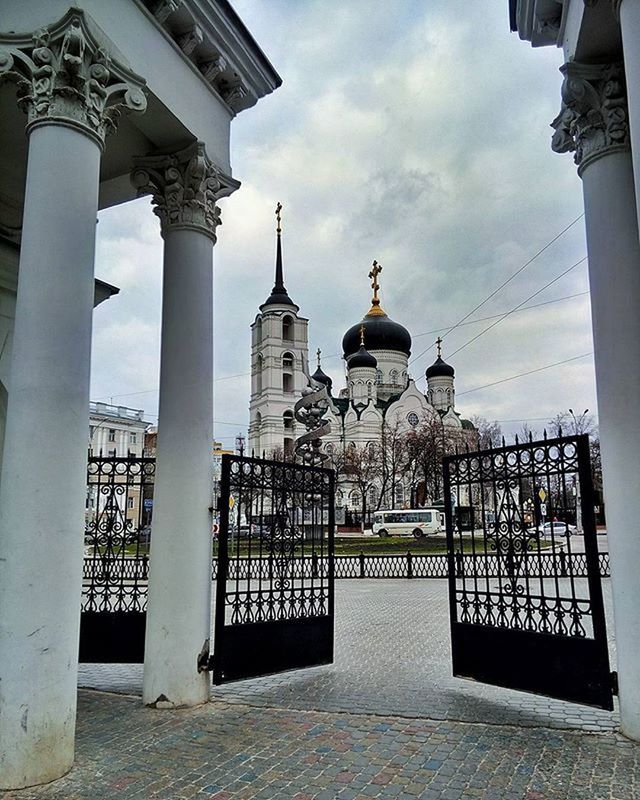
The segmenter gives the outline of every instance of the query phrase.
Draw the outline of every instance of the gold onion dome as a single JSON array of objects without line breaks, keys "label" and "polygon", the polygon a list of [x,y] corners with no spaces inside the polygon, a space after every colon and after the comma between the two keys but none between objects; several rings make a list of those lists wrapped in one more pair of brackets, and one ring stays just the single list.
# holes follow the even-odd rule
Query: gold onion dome
[{"label": "gold onion dome", "polygon": [[405,327],[391,320],[381,307],[378,295],[379,285],[377,278],[383,268],[374,260],[369,276],[372,280],[373,295],[371,308],[361,321],[349,328],[343,338],[342,345],[344,357],[348,360],[358,352],[361,342],[360,329],[363,325],[368,351],[386,350],[404,353],[408,357],[411,352],[411,336]]}]

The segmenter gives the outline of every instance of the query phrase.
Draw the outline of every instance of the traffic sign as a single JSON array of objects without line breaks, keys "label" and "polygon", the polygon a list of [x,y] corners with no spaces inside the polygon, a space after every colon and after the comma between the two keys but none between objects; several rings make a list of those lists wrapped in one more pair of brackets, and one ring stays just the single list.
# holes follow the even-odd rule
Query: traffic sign
[{"label": "traffic sign", "polygon": [[538,495],[541,501],[544,503],[545,500],[547,495],[543,487],[539,491]]},{"label": "traffic sign", "polygon": [[545,503],[541,503],[540,506],[540,513],[542,517],[545,517],[547,513],[547,507]]}]

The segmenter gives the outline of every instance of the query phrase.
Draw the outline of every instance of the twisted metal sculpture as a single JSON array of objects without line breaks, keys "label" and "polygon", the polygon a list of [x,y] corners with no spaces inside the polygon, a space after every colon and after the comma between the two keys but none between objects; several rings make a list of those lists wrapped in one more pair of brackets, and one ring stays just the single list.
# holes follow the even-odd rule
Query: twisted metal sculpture
[{"label": "twisted metal sculpture", "polygon": [[331,425],[329,421],[323,418],[329,407],[330,400],[327,387],[309,377],[309,386],[302,391],[302,396],[296,403],[294,407],[294,417],[307,428],[307,432],[296,439],[295,446],[296,455],[300,457],[303,463],[311,465],[321,465],[329,459],[328,454],[321,452],[321,438],[331,433]]}]

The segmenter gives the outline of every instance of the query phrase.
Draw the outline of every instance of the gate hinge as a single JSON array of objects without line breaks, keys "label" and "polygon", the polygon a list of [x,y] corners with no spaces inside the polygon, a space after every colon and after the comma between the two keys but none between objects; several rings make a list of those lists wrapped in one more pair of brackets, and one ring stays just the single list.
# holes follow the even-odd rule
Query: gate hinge
[{"label": "gate hinge", "polygon": [[198,656],[197,663],[197,668],[199,673],[211,670],[210,664],[211,660],[210,651],[210,640],[206,638],[202,649]]},{"label": "gate hinge", "polygon": [[618,679],[618,675],[617,671],[611,671],[610,675],[611,687],[612,694],[617,697],[619,693]]}]

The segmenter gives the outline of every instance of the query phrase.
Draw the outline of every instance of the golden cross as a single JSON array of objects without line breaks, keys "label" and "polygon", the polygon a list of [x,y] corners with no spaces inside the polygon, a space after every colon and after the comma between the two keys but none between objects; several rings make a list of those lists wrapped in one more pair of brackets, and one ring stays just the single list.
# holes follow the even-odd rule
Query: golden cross
[{"label": "golden cross", "polygon": [[276,208],[275,213],[277,221],[277,233],[281,233],[281,214],[282,206],[280,202],[278,202]]},{"label": "golden cross", "polygon": [[441,357],[441,350],[442,338],[439,336],[436,341],[437,348],[438,350],[438,354],[437,352],[438,357]]},{"label": "golden cross", "polygon": [[372,268],[369,273],[368,277],[372,279],[372,283],[371,286],[374,292],[373,301],[379,303],[378,292],[380,287],[376,277],[382,272],[382,268],[375,259],[374,259]]},{"label": "golden cross", "polygon": [[364,324],[361,324],[359,331],[360,331],[360,343],[364,348],[364,342],[365,328]]},{"label": "golden cross", "polygon": [[319,369],[321,365],[320,359],[321,355],[321,350],[319,347],[317,350],[316,356],[317,354],[317,365]]}]

